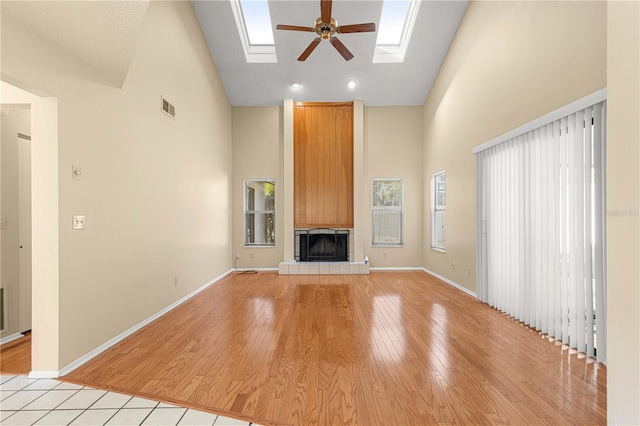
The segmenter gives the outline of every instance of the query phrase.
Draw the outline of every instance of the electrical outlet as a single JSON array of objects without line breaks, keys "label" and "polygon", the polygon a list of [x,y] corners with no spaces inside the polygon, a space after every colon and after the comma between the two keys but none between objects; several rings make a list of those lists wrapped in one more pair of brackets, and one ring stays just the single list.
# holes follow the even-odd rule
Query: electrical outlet
[{"label": "electrical outlet", "polygon": [[387,257],[387,253],[385,252],[383,252],[383,258],[386,258]]},{"label": "electrical outlet", "polygon": [[0,229],[5,229],[6,227],[6,217],[4,216],[0,216]]},{"label": "electrical outlet", "polygon": [[253,259],[254,255],[253,257],[253,253],[250,253],[249,256],[250,259]]},{"label": "electrical outlet", "polygon": [[468,276],[471,276],[471,268],[469,267],[468,266],[467,271]]},{"label": "electrical outlet", "polygon": [[179,282],[179,278],[178,276],[174,276],[174,286],[178,286]]},{"label": "electrical outlet", "polygon": [[240,257],[240,253],[237,253],[236,255],[236,259],[239,259]]}]

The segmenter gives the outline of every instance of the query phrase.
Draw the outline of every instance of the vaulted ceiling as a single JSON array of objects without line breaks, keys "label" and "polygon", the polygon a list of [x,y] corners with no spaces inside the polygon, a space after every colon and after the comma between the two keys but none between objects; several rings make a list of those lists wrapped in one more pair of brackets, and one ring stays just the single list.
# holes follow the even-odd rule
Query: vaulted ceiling
[{"label": "vaulted ceiling", "polygon": [[[468,1],[422,1],[404,61],[400,63],[373,63],[376,33],[340,34],[339,38],[356,57],[346,62],[327,41],[322,42],[304,63],[296,60],[316,36],[312,33],[273,30],[277,63],[247,63],[229,0],[194,0],[194,8],[232,105],[241,106],[281,105],[284,98],[292,98],[296,101],[347,101],[360,98],[368,106],[397,105],[423,105],[467,6]],[[269,8],[272,25],[283,24],[313,26],[320,13],[320,0],[269,0]],[[342,25],[373,22],[379,24],[383,1],[358,0],[354,1],[333,0],[332,16]],[[296,90],[289,87],[292,81],[300,82],[302,87]],[[356,86],[352,90],[346,86],[348,80],[355,80]]]},{"label": "vaulted ceiling", "polygon": [[[258,106],[281,105],[284,99],[292,98],[296,101],[340,102],[361,99],[368,106],[397,105],[423,105],[468,4],[468,0],[421,1],[404,60],[400,63],[373,63],[377,33],[340,34],[339,38],[356,57],[346,62],[327,40],[323,41],[304,63],[296,60],[316,36],[312,33],[273,30],[277,63],[247,63],[230,0],[192,0],[193,7],[231,103],[235,106]],[[84,63],[117,87],[122,87],[133,56],[149,2],[145,0],[121,1],[2,1],[2,12],[29,27],[43,38],[67,51],[69,55]],[[268,4],[272,25],[286,24],[312,27],[320,14],[320,0],[269,0]],[[379,27],[383,0],[333,0],[332,15],[342,25],[374,22]],[[303,86],[294,90],[290,85],[295,80]],[[346,87],[349,80],[355,81],[355,88]]]},{"label": "vaulted ceiling", "polygon": [[134,1],[1,1],[2,13],[10,16],[30,29],[44,39],[64,50],[71,56],[105,78],[116,87],[122,87],[131,62],[149,3],[149,0],[138,0]]}]

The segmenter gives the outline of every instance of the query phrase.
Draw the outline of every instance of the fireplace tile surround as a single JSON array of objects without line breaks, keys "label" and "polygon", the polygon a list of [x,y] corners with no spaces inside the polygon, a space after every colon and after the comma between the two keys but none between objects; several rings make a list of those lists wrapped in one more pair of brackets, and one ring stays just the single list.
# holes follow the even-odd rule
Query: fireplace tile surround
[{"label": "fireplace tile surround", "polygon": [[297,262],[281,262],[279,265],[279,275],[352,275],[357,274],[364,275],[368,275],[370,272],[369,264],[362,262]]},{"label": "fireplace tile surround", "polygon": [[[279,265],[279,274],[284,275],[340,275],[369,274],[369,264],[362,262],[345,261],[329,262],[315,262],[297,261],[295,260],[290,262],[281,262]],[[295,258],[300,259],[300,234],[304,235],[307,231],[312,235],[318,233],[323,233],[328,230],[331,231],[331,229],[322,228],[318,229],[304,228],[296,228],[294,235],[294,254]],[[338,229],[341,233],[348,232],[348,260],[354,259],[354,228],[348,228],[346,229]]]}]

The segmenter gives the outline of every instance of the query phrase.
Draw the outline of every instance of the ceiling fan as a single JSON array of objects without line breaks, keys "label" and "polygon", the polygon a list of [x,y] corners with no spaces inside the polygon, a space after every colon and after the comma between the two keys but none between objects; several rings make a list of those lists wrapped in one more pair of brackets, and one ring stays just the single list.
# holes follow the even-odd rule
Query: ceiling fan
[{"label": "ceiling fan", "polygon": [[351,60],[354,56],[340,40],[335,35],[336,33],[341,34],[365,32],[375,32],[376,28],[374,23],[358,24],[338,26],[337,21],[331,16],[332,0],[321,0],[321,16],[317,18],[314,27],[310,27],[287,25],[277,24],[276,30],[283,30],[307,32],[314,32],[319,35],[310,44],[298,58],[298,61],[305,61],[308,57],[323,39],[328,40],[341,55],[347,61]]}]

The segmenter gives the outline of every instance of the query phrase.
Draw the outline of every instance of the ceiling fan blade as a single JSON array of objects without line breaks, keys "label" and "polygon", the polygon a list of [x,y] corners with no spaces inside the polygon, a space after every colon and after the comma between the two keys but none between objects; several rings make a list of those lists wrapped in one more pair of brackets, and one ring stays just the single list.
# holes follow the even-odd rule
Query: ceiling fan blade
[{"label": "ceiling fan blade", "polygon": [[332,4],[332,0],[321,0],[321,18],[322,22],[328,24],[331,22]]},{"label": "ceiling fan blade", "polygon": [[375,23],[362,23],[364,24],[359,24],[340,26],[337,28],[337,32],[342,34],[351,33],[374,32],[376,31]]},{"label": "ceiling fan blade", "polygon": [[305,61],[309,55],[310,55],[320,42],[321,41],[321,37],[317,37],[319,38],[315,38],[305,50],[299,57],[297,60],[300,61]]},{"label": "ceiling fan blade", "polygon": [[330,40],[331,43],[335,48],[343,57],[343,58],[347,61],[351,60],[354,56],[340,40],[334,37],[333,36]]},{"label": "ceiling fan blade", "polygon": [[278,24],[276,27],[277,30],[286,30],[295,31],[310,32],[314,32],[316,28],[310,27],[298,26],[288,25]]}]

